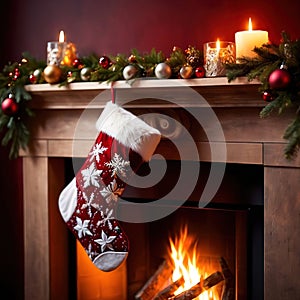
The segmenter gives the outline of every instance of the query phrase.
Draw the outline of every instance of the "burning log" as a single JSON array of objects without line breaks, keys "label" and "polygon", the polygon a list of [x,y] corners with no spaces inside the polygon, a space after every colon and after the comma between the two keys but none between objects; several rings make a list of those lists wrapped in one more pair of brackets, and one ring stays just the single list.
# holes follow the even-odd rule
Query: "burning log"
[{"label": "burning log", "polygon": [[174,295],[174,293],[180,286],[184,284],[184,278],[182,277],[177,280],[169,285],[158,294],[154,299],[155,300],[166,300],[170,298],[170,297]]},{"label": "burning log", "polygon": [[173,271],[171,266],[164,260],[154,274],[149,279],[139,292],[135,295],[135,299],[140,300],[152,300],[162,289],[167,280],[171,277]]},{"label": "burning log", "polygon": [[228,266],[228,265],[226,261],[222,256],[220,259],[220,264],[222,271],[224,279],[224,283],[222,291],[222,295],[221,299],[224,300],[234,300],[235,298],[235,282],[234,277],[231,271]]},{"label": "burning log", "polygon": [[217,271],[202,281],[202,280],[188,290],[183,292],[180,294],[176,296],[171,297],[170,300],[191,300],[195,298],[205,291],[214,286],[220,282],[224,280],[224,278],[221,272]]}]

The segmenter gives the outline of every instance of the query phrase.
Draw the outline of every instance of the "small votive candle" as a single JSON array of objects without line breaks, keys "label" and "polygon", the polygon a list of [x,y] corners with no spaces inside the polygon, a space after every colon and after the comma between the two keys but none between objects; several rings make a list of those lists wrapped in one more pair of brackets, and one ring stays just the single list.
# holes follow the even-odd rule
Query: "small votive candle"
[{"label": "small votive candle", "polygon": [[47,43],[47,65],[52,65],[54,64],[59,66],[62,62],[64,58],[66,49],[67,49],[67,44],[68,43],[64,42],[64,32],[60,30],[59,39],[58,41],[52,41]]},{"label": "small votive candle", "polygon": [[235,44],[232,42],[221,41],[217,40],[216,42],[209,42],[204,44],[204,66],[206,73],[206,77],[210,77],[225,76],[226,74],[226,70],[225,65],[229,63],[235,63]]},{"label": "small votive candle", "polygon": [[68,43],[65,49],[64,55],[63,59],[61,63],[62,65],[71,66],[77,57],[76,48],[75,44],[73,43]]}]

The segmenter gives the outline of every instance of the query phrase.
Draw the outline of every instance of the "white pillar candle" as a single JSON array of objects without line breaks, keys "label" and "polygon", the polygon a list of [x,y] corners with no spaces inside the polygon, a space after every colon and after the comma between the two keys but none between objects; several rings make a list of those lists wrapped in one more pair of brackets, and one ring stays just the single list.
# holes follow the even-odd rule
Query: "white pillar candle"
[{"label": "white pillar candle", "polygon": [[264,44],[268,43],[268,33],[267,31],[259,30],[252,30],[252,25],[251,18],[249,18],[249,30],[247,31],[240,31],[235,33],[236,55],[237,58],[240,58],[244,56],[252,58],[256,56],[255,52],[252,50],[256,47],[260,47]]}]

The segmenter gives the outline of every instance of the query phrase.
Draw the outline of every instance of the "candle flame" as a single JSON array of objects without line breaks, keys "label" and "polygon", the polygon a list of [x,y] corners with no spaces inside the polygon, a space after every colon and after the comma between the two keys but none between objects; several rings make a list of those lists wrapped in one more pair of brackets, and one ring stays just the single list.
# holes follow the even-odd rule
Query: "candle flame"
[{"label": "candle flame", "polygon": [[252,31],[252,21],[250,16],[249,21],[249,31]]},{"label": "candle flame", "polygon": [[218,52],[220,49],[220,41],[218,38],[216,42],[216,48]]},{"label": "candle flame", "polygon": [[65,38],[64,33],[64,32],[62,29],[59,34],[59,42],[62,43],[63,43]]}]

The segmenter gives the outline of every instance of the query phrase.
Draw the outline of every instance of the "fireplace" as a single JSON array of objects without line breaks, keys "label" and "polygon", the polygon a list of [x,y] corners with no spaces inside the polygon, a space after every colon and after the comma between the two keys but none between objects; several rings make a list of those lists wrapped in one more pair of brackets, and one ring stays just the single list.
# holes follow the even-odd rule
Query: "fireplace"
[{"label": "fireplace", "polygon": [[[213,252],[212,258],[221,255],[225,257],[236,278],[236,296],[241,293],[250,299],[259,299],[263,293],[265,299],[297,299],[300,295],[300,288],[294,275],[300,271],[298,255],[300,247],[299,195],[296,191],[300,176],[299,172],[300,162],[298,158],[293,161],[286,161],[282,156],[284,144],[281,135],[292,116],[287,113],[280,118],[274,116],[265,120],[258,119],[259,112],[264,104],[257,93],[258,84],[250,84],[242,79],[228,85],[225,78],[205,78],[192,80],[171,80],[137,81],[131,86],[124,82],[116,82],[117,100],[121,106],[127,92],[136,92],[153,89],[161,95],[169,95],[182,82],[204,97],[217,116],[223,129],[225,140],[216,139],[208,141],[207,136],[190,120],[189,131],[193,137],[203,169],[209,165],[212,158],[210,148],[211,144],[218,146],[226,145],[227,151],[226,157],[214,157],[221,164],[226,163],[225,175],[220,189],[211,202],[204,208],[197,208],[197,202],[203,188],[201,177],[189,199],[173,215],[154,223],[134,224],[124,223],[124,229],[131,241],[131,255],[128,259],[126,269],[120,269],[121,273],[126,271],[126,280],[124,284],[130,296],[135,294],[156,269],[165,254],[159,247],[150,247],[155,244],[150,242],[158,231],[160,235],[168,234],[177,226],[176,219],[195,214],[195,219],[208,219],[218,225],[217,220],[226,220],[233,232],[225,234],[232,243],[221,242],[220,250],[225,245],[234,250],[220,253]],[[20,153],[23,157],[24,211],[24,257],[25,299],[67,299],[74,291],[72,266],[70,252],[74,247],[69,244],[69,233],[58,212],[57,205],[58,195],[66,184],[65,171],[66,160],[74,156],[84,158],[92,145],[96,134],[93,124],[108,98],[90,106],[88,105],[98,94],[107,90],[109,85],[95,83],[76,83],[67,88],[45,85],[28,86],[33,95],[32,108],[36,114],[29,124],[33,139],[29,151]],[[185,122],[184,108],[193,106],[197,110],[204,110],[208,108],[189,99],[181,98],[181,108],[149,97],[140,101],[123,104],[126,108],[138,114],[145,110],[175,112],[179,122]],[[168,141],[163,140],[157,148],[175,168],[178,158]],[[132,202],[143,199],[145,205],[150,205],[148,194],[127,189],[125,197]],[[83,126],[81,136],[75,136],[74,131],[79,118],[88,106],[91,117]],[[186,145],[186,163],[196,162],[190,155],[188,142]],[[140,248],[139,242],[135,240],[137,233],[146,240]],[[74,155],[73,146],[75,141],[80,146]],[[224,226],[208,224],[209,227],[221,228],[220,237]],[[190,231],[201,225],[188,224]],[[140,255],[139,249],[148,253],[145,257]],[[150,193],[159,198],[159,190]],[[161,244],[166,240],[166,236],[160,236]],[[159,228],[171,226],[163,232]],[[142,268],[139,273],[135,272],[137,267]],[[165,183],[171,183],[171,175]],[[30,176],[34,173],[40,176]],[[203,232],[196,234],[202,236]]]},{"label": "fireplace", "polygon": [[[111,274],[104,273],[94,268],[79,244],[76,247],[80,257],[74,251],[70,271],[70,290],[72,297],[80,300],[93,299],[100,299],[104,300],[115,299],[112,295],[117,295],[117,299],[149,299],[141,291],[164,263],[170,263],[170,240],[176,240],[184,228],[196,251],[198,268],[202,270],[202,280],[217,271],[221,271],[220,258],[224,258],[233,274],[235,299],[243,299],[256,300],[263,299],[263,172],[262,166],[256,165],[227,164],[224,179],[214,199],[204,208],[198,208],[198,200],[203,190],[209,174],[210,164],[203,162],[200,167],[201,173],[195,189],[188,200],[180,207],[164,218],[149,223],[138,223],[120,222],[130,241],[130,251],[126,264],[122,266]],[[122,220],[122,211],[128,209],[137,202],[143,202],[145,206],[154,206],[155,202],[151,195],[161,198],[168,188],[177,182],[180,165],[178,161],[168,161],[168,168],[163,179],[155,186],[150,194],[147,189],[138,191],[133,187],[128,185],[122,198],[126,200],[119,206],[119,215]],[[84,159],[73,159],[65,159],[67,182],[73,178],[74,174],[73,170],[74,166],[78,168],[83,164]],[[196,299],[221,300],[223,282],[215,286],[209,298],[204,296]],[[148,165],[146,164],[139,170],[142,175],[148,171]],[[115,284],[106,286],[104,283],[115,281]],[[71,237],[73,248],[76,243],[75,239]],[[169,278],[162,285],[173,281]],[[174,205],[171,198],[168,205]],[[151,163],[160,165],[158,160]],[[183,162],[190,165],[196,162]]]}]

